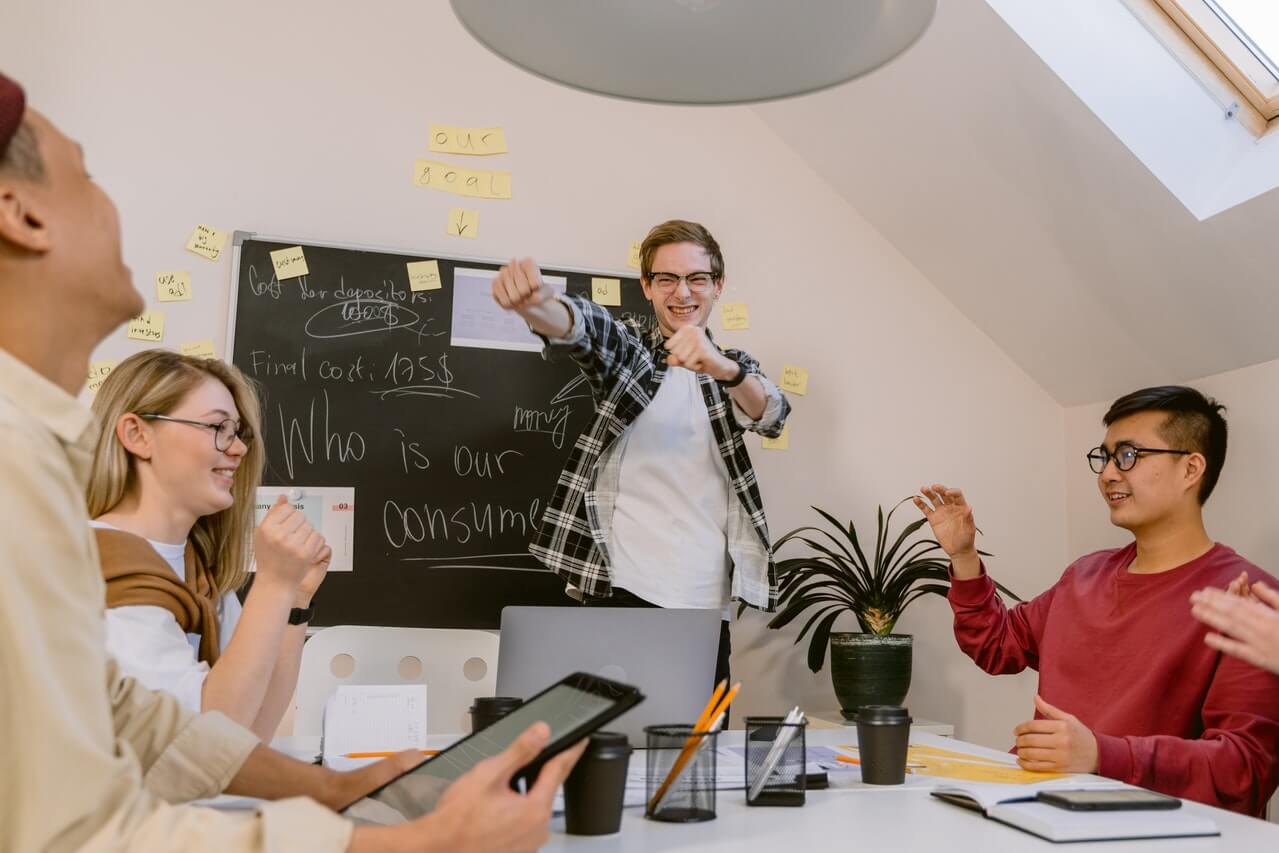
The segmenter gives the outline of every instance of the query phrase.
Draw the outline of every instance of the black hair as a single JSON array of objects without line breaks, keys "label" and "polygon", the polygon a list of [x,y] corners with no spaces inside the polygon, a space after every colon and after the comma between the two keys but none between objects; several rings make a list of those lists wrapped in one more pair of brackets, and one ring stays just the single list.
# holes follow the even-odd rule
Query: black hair
[{"label": "black hair", "polygon": [[1201,505],[1206,502],[1216,485],[1225,461],[1227,446],[1227,426],[1223,413],[1226,407],[1195,389],[1185,386],[1157,386],[1132,392],[1114,401],[1103,418],[1103,424],[1108,427],[1118,420],[1142,412],[1151,411],[1164,412],[1167,416],[1159,429],[1160,435],[1175,449],[1190,450],[1202,454],[1206,461],[1206,469],[1200,484],[1198,498]]}]

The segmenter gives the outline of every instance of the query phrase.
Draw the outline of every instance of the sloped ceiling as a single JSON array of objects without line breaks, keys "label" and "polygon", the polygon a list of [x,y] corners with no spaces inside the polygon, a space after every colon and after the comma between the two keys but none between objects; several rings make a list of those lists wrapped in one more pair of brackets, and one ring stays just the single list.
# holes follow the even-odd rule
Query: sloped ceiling
[{"label": "sloped ceiling", "polygon": [[907,53],[876,73],[825,93],[756,107],[758,114],[947,296],[1064,406],[1102,401],[1142,386],[1186,381],[1279,357],[1279,294],[1274,266],[1279,254],[1279,194],[1271,192],[1205,221],[1197,221],[982,0],[944,0],[929,32]]}]

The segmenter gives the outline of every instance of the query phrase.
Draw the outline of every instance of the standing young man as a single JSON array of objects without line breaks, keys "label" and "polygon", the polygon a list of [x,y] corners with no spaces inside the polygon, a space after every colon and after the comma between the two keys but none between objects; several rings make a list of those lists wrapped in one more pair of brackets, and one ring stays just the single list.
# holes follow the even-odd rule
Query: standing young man
[{"label": "standing young man", "polygon": [[[120,673],[105,651],[104,586],[83,496],[99,426],[74,395],[83,387],[92,350],[105,336],[145,306],[122,259],[116,207],[86,173],[82,150],[40,114],[26,108],[23,90],[0,73],[0,444],[0,551],[3,561],[0,607],[0,729],[5,765],[0,781],[0,850],[7,851],[218,851],[533,850],[545,841],[553,796],[581,749],[553,758],[526,797],[509,790],[510,777],[539,753],[549,734],[540,723],[503,754],[482,763],[447,789],[433,814],[395,827],[356,827],[333,811],[418,760],[407,753],[347,775],[295,761],[261,745],[255,736],[219,713],[192,715],[167,694],[153,693]],[[254,812],[231,813],[174,804],[226,792],[272,800]]]},{"label": "standing young man", "polygon": [[1166,386],[1136,391],[1115,401],[1104,417],[1105,441],[1087,454],[1112,523],[1131,532],[1135,541],[1122,548],[1099,551],[1076,560],[1049,591],[1007,610],[976,553],[973,513],[961,491],[934,484],[915,500],[951,561],[951,601],[956,639],[963,650],[989,674],[1015,673],[1029,667],[1040,673],[1035,718],[1015,727],[1019,765],[1028,770],[1092,773],[1252,815],[1260,815],[1279,780],[1279,678],[1206,646],[1203,627],[1192,617],[1189,596],[1199,588],[1237,586],[1243,573],[1275,583],[1270,576],[1206,534],[1201,509],[1213,490],[1225,460],[1227,429],[1221,406],[1190,387]]},{"label": "standing young man", "polygon": [[[724,261],[718,243],[701,224],[674,219],[652,228],[641,247],[641,284],[658,324],[648,332],[633,320],[618,321],[588,298],[556,295],[544,282],[533,259],[513,260],[493,280],[493,295],[501,307],[518,313],[547,344],[544,356],[567,353],[588,378],[596,406],[596,418],[576,441],[529,550],[567,582],[569,594],[587,604],[725,609],[733,599],[766,611],[776,607],[777,585],[762,501],[743,435],[747,429],[771,438],[781,434],[790,406],[748,353],[718,348],[706,328],[725,283]],[[727,617],[721,628],[716,681],[728,676],[730,645]]]}]

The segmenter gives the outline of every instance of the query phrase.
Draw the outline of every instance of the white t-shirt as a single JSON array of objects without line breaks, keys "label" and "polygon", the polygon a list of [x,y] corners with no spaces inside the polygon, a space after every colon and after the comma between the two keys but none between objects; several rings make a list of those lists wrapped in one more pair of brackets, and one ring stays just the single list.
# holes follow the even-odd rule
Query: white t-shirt
[{"label": "white t-shirt", "polygon": [[[159,606],[131,605],[109,608],[106,612],[106,651],[117,660],[123,673],[136,679],[148,688],[170,692],[185,707],[197,713],[201,710],[202,687],[209,670],[208,664],[197,659],[201,635],[185,633],[171,612]],[[223,596],[219,610],[219,650],[225,650],[241,615],[241,604],[232,592]],[[185,580],[185,543],[170,544],[147,539],[149,543],[170,566],[179,579]],[[109,529],[119,529],[105,522],[90,521],[91,526]]]},{"label": "white t-shirt", "polygon": [[682,367],[669,367],[655,397],[629,428],[622,457],[618,487],[608,546],[614,584],[651,603],[668,608],[724,608],[729,600],[729,560],[726,531],[731,493],[726,469],[717,448],[697,374]]}]

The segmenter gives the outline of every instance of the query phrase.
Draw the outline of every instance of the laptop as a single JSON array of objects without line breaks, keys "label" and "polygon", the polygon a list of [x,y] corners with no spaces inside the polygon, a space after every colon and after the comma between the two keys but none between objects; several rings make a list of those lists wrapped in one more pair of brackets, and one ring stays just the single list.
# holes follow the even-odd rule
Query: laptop
[{"label": "laptop", "polygon": [[607,729],[625,733],[633,747],[645,747],[644,727],[652,724],[695,723],[713,689],[722,611],[648,608],[510,606],[502,610],[496,689],[497,695],[527,698],[570,673],[582,671],[638,687],[647,697],[646,701],[611,722]]}]

